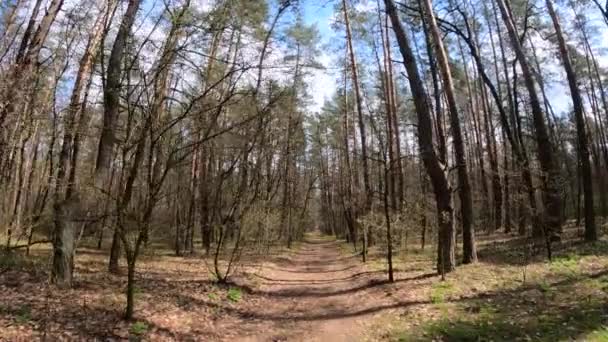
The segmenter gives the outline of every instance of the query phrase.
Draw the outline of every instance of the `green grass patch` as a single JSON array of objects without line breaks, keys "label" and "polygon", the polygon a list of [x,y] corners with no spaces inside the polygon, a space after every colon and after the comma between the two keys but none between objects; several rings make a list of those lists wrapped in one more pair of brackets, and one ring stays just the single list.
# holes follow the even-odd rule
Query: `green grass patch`
[{"label": "green grass patch", "polygon": [[24,324],[32,320],[31,309],[30,307],[26,305],[21,305],[14,313],[15,321],[20,324]]},{"label": "green grass patch", "polygon": [[457,341],[461,342],[494,341],[541,341],[545,342],[580,340],[589,341],[608,341],[608,331],[606,327],[607,322],[603,310],[601,301],[590,301],[566,308],[544,307],[544,304],[525,309],[519,303],[499,302],[492,304],[477,300],[461,305],[457,311],[449,315],[443,315],[439,318],[415,327],[410,327],[390,334],[388,339],[392,341]]},{"label": "green grass patch", "polygon": [[34,272],[41,271],[45,265],[41,265],[41,260],[29,257],[29,258],[19,252],[5,251],[0,251],[0,271],[11,270],[11,271],[30,272]]},{"label": "green grass patch", "polygon": [[33,320],[31,307],[28,305],[22,305],[18,307],[14,308],[8,307],[10,306],[0,305],[0,314],[4,314],[13,317],[16,323],[21,324],[25,324]]},{"label": "green grass patch", "polygon": [[608,327],[604,327],[600,329],[593,332],[589,334],[585,337],[585,341],[592,342],[604,342],[608,341]]},{"label": "green grass patch", "polygon": [[579,277],[581,273],[580,263],[581,259],[581,256],[574,254],[567,254],[569,255],[559,256],[553,259],[550,263],[549,271],[553,273],[575,279]]},{"label": "green grass patch", "polygon": [[[383,317],[384,321],[378,325],[379,334],[374,335],[384,341],[549,341],[577,341],[608,342],[608,316],[605,303],[608,299],[608,277],[605,273],[608,266],[608,242],[603,240],[595,243],[575,243],[558,251],[552,261],[540,258],[532,260],[525,268],[526,282],[522,284],[522,269],[520,264],[507,260],[497,259],[494,246],[483,254],[478,264],[461,266],[444,282],[424,283],[412,290],[417,297],[428,298],[430,302],[398,316]],[[414,254],[410,254],[408,259],[404,258],[402,269],[414,268]],[[505,244],[511,253],[522,245]]]},{"label": "green grass patch", "polygon": [[230,301],[235,302],[239,302],[242,298],[242,292],[240,289],[236,288],[233,287],[228,290],[227,297]]},{"label": "green grass patch", "polygon": [[430,301],[435,304],[444,303],[449,295],[454,292],[454,286],[450,283],[446,281],[442,281],[432,285],[430,296]]},{"label": "green grass patch", "polygon": [[[388,269],[387,262],[386,260],[382,259],[371,259],[373,260],[368,260],[367,263],[366,263],[371,271],[383,271]],[[393,266],[396,267],[395,263]]]},{"label": "green grass patch", "polygon": [[130,332],[131,334],[136,336],[140,336],[144,334],[148,331],[149,327],[145,322],[138,321],[134,323],[133,323],[130,328]]},{"label": "green grass patch", "polygon": [[548,293],[552,291],[552,289],[551,284],[550,284],[545,280],[544,280],[539,283],[539,287],[540,291],[544,293]]},{"label": "green grass patch", "polygon": [[135,286],[134,285],[133,292],[134,298],[136,299],[140,299],[144,292],[143,292],[142,288]]}]

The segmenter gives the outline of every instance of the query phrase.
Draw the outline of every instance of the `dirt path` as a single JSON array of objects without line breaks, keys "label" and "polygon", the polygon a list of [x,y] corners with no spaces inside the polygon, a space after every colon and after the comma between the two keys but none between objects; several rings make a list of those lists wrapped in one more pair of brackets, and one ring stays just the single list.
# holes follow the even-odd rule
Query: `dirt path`
[{"label": "dirt path", "polygon": [[[605,241],[591,245],[574,244],[561,252],[555,262],[534,262],[525,267],[530,280],[526,285],[521,282],[521,265],[513,263],[513,245],[500,254],[502,259],[493,259],[485,252],[485,261],[472,265],[461,266],[442,284],[433,270],[434,252],[421,253],[414,251],[396,258],[395,283],[388,283],[381,248],[372,249],[369,263],[361,264],[359,255],[340,253],[340,243],[310,234],[300,247],[290,251],[275,249],[261,261],[258,254],[243,257],[241,268],[228,286],[218,285],[208,273],[210,268],[198,257],[176,257],[168,254],[146,256],[137,267],[136,321],[123,321],[125,276],[106,273],[107,253],[92,249],[81,250],[77,262],[77,284],[68,292],[47,286],[48,275],[42,270],[47,268],[50,249],[41,250],[26,264],[22,260],[18,267],[0,274],[0,341],[58,340],[167,341],[368,341],[387,341],[399,336],[421,337],[425,340],[462,340],[462,336],[481,336],[483,340],[565,339],[584,340],[593,330],[605,335],[607,249]],[[480,249],[499,250],[493,243]],[[241,296],[233,298],[234,291]]]},{"label": "dirt path", "polygon": [[337,242],[324,240],[317,235],[310,235],[298,250],[288,257],[281,257],[274,262],[268,263],[255,275],[259,280],[257,292],[269,299],[262,304],[252,318],[267,322],[258,327],[257,332],[235,339],[241,341],[361,341],[365,326],[365,318],[373,314],[375,310],[366,310],[370,305],[379,303],[366,290],[380,284],[377,272],[366,272],[356,256],[345,256],[340,253]]},{"label": "dirt path", "polygon": [[[39,340],[44,334],[52,340],[100,340],[193,341],[354,341],[383,340],[376,338],[369,339],[372,323],[381,315],[388,314],[393,317],[421,302],[408,291],[416,287],[416,274],[401,274],[394,283],[389,284],[384,270],[373,270],[374,265],[362,265],[359,255],[340,252],[340,243],[311,233],[299,247],[287,252],[281,251],[266,257],[265,263],[254,258],[244,257],[243,267],[228,286],[220,286],[210,279],[208,266],[197,257],[151,256],[142,259],[138,267],[136,306],[136,321],[129,322],[122,319],[124,276],[109,275],[105,271],[107,255],[96,250],[81,251],[78,261],[78,284],[71,291],[54,291],[46,286],[47,276],[42,272],[16,270],[0,275],[0,291],[4,295],[0,308],[0,341],[22,341]],[[239,299],[232,299],[230,291],[240,291]],[[49,260],[46,249],[40,260]],[[383,255],[375,255],[376,259],[381,260]]]}]

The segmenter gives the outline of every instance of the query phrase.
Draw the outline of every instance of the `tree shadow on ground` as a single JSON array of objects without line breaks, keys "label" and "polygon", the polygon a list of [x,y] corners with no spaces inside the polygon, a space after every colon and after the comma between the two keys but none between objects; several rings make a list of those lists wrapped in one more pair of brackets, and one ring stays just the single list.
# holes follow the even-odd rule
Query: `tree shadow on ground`
[{"label": "tree shadow on ground", "polygon": [[[0,292],[2,296],[0,303],[0,341],[10,333],[8,340],[39,340],[45,338],[52,341],[61,340],[126,340],[132,338],[137,340],[152,333],[162,340],[206,340],[202,337],[215,331],[199,331],[195,334],[170,326],[162,327],[149,320],[149,315],[166,308],[172,297],[179,293],[207,293],[215,285],[205,277],[206,272],[193,272],[187,269],[164,269],[162,264],[154,263],[147,265],[143,263],[136,275],[136,318],[134,322],[126,322],[122,319],[124,307],[124,291],[126,284],[125,269],[122,275],[111,275],[106,270],[107,254],[80,252],[76,267],[73,287],[69,289],[61,289],[48,285],[49,274],[48,263],[49,251],[35,251],[29,258],[21,260],[20,251],[12,254],[8,271],[0,273]],[[139,321],[141,331],[131,332],[131,325]],[[180,328],[180,323],[172,325]],[[183,308],[178,302],[176,307]]]},{"label": "tree shadow on ground", "polygon": [[[52,300],[48,303],[29,302],[13,307],[0,307],[0,313],[19,324],[31,325],[38,340],[100,340],[104,341],[129,340],[139,340],[146,334],[153,333],[167,339],[179,341],[191,341],[200,339],[201,335],[176,331],[162,327],[142,317],[137,317],[131,321],[122,320],[122,311],[90,306],[85,302],[75,301],[59,305]],[[139,325],[139,329],[132,329],[133,324]]]},{"label": "tree shadow on ground", "polygon": [[[518,236],[491,242],[482,243],[478,244],[477,252],[479,259],[485,262],[497,265],[508,265],[521,266],[546,261],[547,259],[545,246],[543,242],[538,240],[535,241],[530,238]],[[590,255],[608,255],[608,241],[604,240],[589,243],[581,240],[576,230],[568,229],[562,236],[562,241],[552,243],[552,248],[553,256],[557,257],[565,255],[577,255],[581,256]]]},{"label": "tree shadow on ground", "polygon": [[277,271],[288,273],[312,274],[317,273],[321,274],[326,273],[338,273],[361,267],[357,265],[352,265],[336,269],[329,270],[323,269],[320,267],[315,270],[308,269],[306,270],[298,270],[280,267],[275,266],[271,265],[267,265],[266,268],[271,269]]},{"label": "tree shadow on ground", "polygon": [[[267,281],[263,284],[268,285],[292,285],[307,284],[311,285],[318,284],[328,284],[345,282],[355,280],[359,278],[372,276],[377,275],[387,275],[387,270],[380,270],[376,271],[365,271],[352,274],[348,276],[342,277],[318,280],[312,279],[287,279],[273,278],[265,276],[255,273],[250,274],[255,277]],[[401,271],[397,269],[394,269],[395,274],[396,273]],[[313,271],[308,273],[314,273]]]},{"label": "tree shadow on ground", "polygon": [[[555,341],[562,339],[573,339],[608,323],[608,306],[605,301],[593,300],[566,303],[547,299],[538,286],[531,285],[511,290],[482,293],[467,297],[449,299],[447,303],[460,303],[464,308],[463,316],[473,318],[465,320],[441,320],[423,325],[420,329],[427,334],[420,340],[429,340],[428,336],[438,336],[449,341],[511,341],[524,340],[530,336],[532,340]],[[129,330],[121,319],[122,311],[90,306],[84,301],[58,304],[61,298],[52,298],[50,304],[43,296],[29,297],[24,297],[21,306],[3,306],[0,314],[32,325],[40,336],[46,332],[47,337],[59,339],[77,336],[82,339],[125,339],[124,332]],[[181,281],[167,281],[163,284],[156,283],[154,289],[171,292],[162,295],[173,297],[179,307],[185,302],[191,308],[209,308],[219,316],[227,314],[243,320],[283,322],[288,321],[302,321],[307,322],[363,316],[396,309],[415,312],[415,307],[426,305],[436,305],[430,300],[398,300],[380,305],[343,307],[327,306],[291,312],[271,312],[254,308],[244,308],[229,302],[191,296],[181,291],[183,284],[195,286],[211,286],[208,282],[199,280]],[[144,323],[148,332],[152,332],[167,340],[200,340],[205,338],[205,331],[189,332],[158,326],[147,319],[136,319]],[[602,279],[608,283],[608,269],[582,278],[565,280],[548,285],[556,291],[566,292],[578,282],[590,279]],[[400,286],[382,282],[346,290],[354,293],[367,290],[375,286]],[[413,278],[403,279],[403,281],[432,278],[432,274],[424,274]],[[258,292],[250,292],[252,296],[266,295]],[[536,294],[531,301],[529,294],[532,290]],[[406,340],[417,340],[416,336],[408,336]],[[200,294],[208,292],[207,287]],[[210,334],[209,338],[218,337]]]},{"label": "tree shadow on ground", "polygon": [[[550,329],[558,329],[574,321],[571,334],[566,336],[574,336],[600,327],[608,322],[608,305],[600,300],[584,302],[560,302],[547,299],[538,285],[528,285],[514,289],[493,291],[449,299],[444,302],[460,305],[466,309],[462,316],[481,316],[478,320],[442,320],[422,326],[423,332],[442,335],[449,341],[461,341],[460,336],[466,342],[468,334],[477,334],[481,339],[470,339],[471,341],[488,340],[510,341],[540,334],[544,336],[556,336],[550,334]],[[440,305],[430,300],[397,300],[379,305],[343,307],[315,307],[301,311],[280,312],[266,311],[259,308],[247,309],[209,300],[189,297],[184,297],[182,301],[192,302],[197,306],[208,306],[217,311],[232,315],[244,320],[266,321],[281,322],[279,321],[307,322],[358,317],[396,309],[404,309],[408,312],[416,312],[415,307],[426,305]],[[604,278],[608,273],[608,269],[582,278],[564,280],[547,285],[557,291],[567,291],[572,286],[583,280]],[[324,295],[331,296],[364,291],[377,286],[393,286],[385,282],[380,282],[322,294],[314,293],[306,293],[312,296]],[[250,296],[273,296],[272,293],[244,289]],[[299,298],[305,294],[292,293],[290,298]],[[288,292],[279,292],[278,297],[288,296]],[[432,277],[425,274],[416,278],[420,279]],[[403,283],[413,279],[403,279]]]},{"label": "tree shadow on ground", "polygon": [[579,279],[568,279],[544,286],[525,286],[514,290],[483,294],[473,297],[458,300],[457,312],[434,321],[428,322],[420,326],[409,329],[395,337],[400,341],[426,341],[431,340],[454,341],[545,341],[586,340],[586,335],[597,330],[606,329],[608,322],[608,306],[605,295],[581,297],[575,292],[584,291],[580,285],[582,281],[602,279],[608,287],[608,269]]},{"label": "tree shadow on ground", "polygon": [[[503,307],[487,309],[482,310],[495,310],[492,314],[476,315],[476,319],[442,319],[436,322],[430,323],[422,327],[423,332],[422,337],[404,335],[399,338],[400,341],[423,341],[434,340],[471,342],[482,341],[545,341],[549,342],[571,340],[581,340],[581,337],[589,333],[602,328],[608,323],[606,316],[606,307],[598,304],[585,302],[574,306],[551,312],[537,310],[532,314],[525,314],[523,320],[519,317],[514,317],[512,309],[508,311]],[[479,306],[472,303],[471,310],[479,310]]]},{"label": "tree shadow on ground", "polygon": [[274,290],[269,291],[257,289],[245,284],[236,285],[249,294],[270,297],[301,298],[320,298],[337,296],[356,293],[362,291],[385,285],[391,285],[404,283],[433,277],[437,275],[436,273],[429,273],[407,278],[397,279],[393,282],[389,282],[386,278],[371,278],[360,284],[352,287],[337,289],[337,290],[330,287],[326,289],[318,287],[314,282],[308,283],[296,284],[293,288]]}]

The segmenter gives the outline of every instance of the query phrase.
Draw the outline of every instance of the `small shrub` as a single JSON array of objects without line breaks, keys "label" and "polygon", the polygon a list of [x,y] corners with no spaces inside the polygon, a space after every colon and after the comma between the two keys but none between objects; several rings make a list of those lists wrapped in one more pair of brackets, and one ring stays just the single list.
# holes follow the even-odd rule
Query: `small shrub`
[{"label": "small shrub", "polygon": [[22,324],[26,323],[32,320],[31,312],[31,308],[29,306],[23,305],[15,311],[15,319],[17,323]]},{"label": "small shrub", "polygon": [[217,295],[214,293],[209,293],[208,296],[209,299],[213,301],[215,301],[219,299]]},{"label": "small shrub", "polygon": [[23,254],[19,252],[8,251],[2,250],[0,253],[0,273],[7,271],[27,272],[33,275],[43,274],[47,266],[39,260],[35,259],[36,258],[27,257]]},{"label": "small shrub", "polygon": [[9,253],[4,252],[0,253],[0,270],[11,269],[15,268],[16,264],[17,264],[15,258],[14,254],[10,253]]},{"label": "small shrub", "polygon": [[240,289],[236,288],[230,288],[227,294],[227,297],[230,301],[235,302],[239,302],[242,298],[242,293]]},{"label": "small shrub", "polygon": [[139,336],[145,334],[148,330],[148,325],[144,322],[139,321],[132,324],[130,330],[131,334]]},{"label": "small shrub", "polygon": [[3,251],[5,252],[0,252],[0,270],[22,270],[31,266],[27,259],[25,259],[22,255],[17,253],[9,252]]}]

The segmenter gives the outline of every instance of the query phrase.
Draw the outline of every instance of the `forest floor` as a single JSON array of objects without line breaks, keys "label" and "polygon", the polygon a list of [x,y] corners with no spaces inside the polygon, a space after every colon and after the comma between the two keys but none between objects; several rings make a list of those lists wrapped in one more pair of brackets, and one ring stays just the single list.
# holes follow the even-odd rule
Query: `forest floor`
[{"label": "forest floor", "polygon": [[107,252],[82,247],[77,256],[76,287],[63,292],[46,285],[49,251],[47,246],[35,249],[30,257],[5,257],[0,265],[0,341],[30,341],[45,336],[50,340],[69,340],[236,341],[535,341],[585,340],[592,341],[608,341],[608,244],[605,240],[592,244],[578,243],[577,230],[566,232],[572,238],[557,246],[555,259],[549,263],[540,256],[531,257],[525,240],[503,234],[479,237],[480,262],[473,265],[461,265],[442,282],[433,269],[435,250],[414,248],[395,256],[395,283],[387,282],[384,253],[377,246],[371,250],[368,262],[364,264],[349,244],[311,233],[293,250],[276,250],[262,259],[247,258],[230,285],[220,286],[213,282],[206,262],[201,256],[175,257],[167,250],[143,255],[138,266],[136,294],[136,319],[130,322],[123,321],[125,275],[111,275],[106,272]]}]

